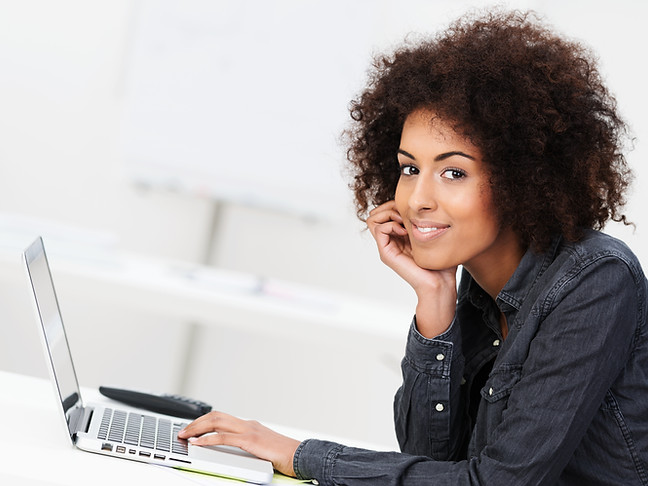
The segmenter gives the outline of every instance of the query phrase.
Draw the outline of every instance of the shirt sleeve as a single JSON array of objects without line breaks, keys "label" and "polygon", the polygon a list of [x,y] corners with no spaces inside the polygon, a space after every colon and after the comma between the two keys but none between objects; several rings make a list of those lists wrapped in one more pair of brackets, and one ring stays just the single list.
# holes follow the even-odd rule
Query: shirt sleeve
[{"label": "shirt sleeve", "polygon": [[314,478],[322,485],[405,485],[414,486],[434,483],[439,486],[520,484],[531,485],[554,485],[591,423],[607,392],[627,361],[636,332],[639,301],[634,281],[625,265],[617,260],[611,260],[567,276],[556,291],[542,305],[551,307],[530,345],[527,359],[517,375],[519,379],[507,392],[508,403],[487,444],[473,456],[462,461],[438,460],[419,454],[369,451],[316,440],[309,440],[302,443],[294,457],[294,470],[301,479]]},{"label": "shirt sleeve", "polygon": [[394,404],[394,414],[396,434],[402,452],[431,457],[438,460],[448,460],[454,458],[461,447],[465,434],[461,429],[461,418],[463,414],[460,393],[461,380],[463,375],[464,361],[461,349],[460,328],[455,319],[447,331],[433,339],[427,339],[418,332],[415,317],[410,329],[406,348],[406,352],[401,364],[403,382],[396,394]]}]

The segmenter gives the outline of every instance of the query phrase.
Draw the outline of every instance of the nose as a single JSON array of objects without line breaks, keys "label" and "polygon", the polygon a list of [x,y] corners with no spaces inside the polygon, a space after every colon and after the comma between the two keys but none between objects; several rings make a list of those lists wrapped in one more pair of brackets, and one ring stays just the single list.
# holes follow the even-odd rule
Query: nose
[{"label": "nose", "polygon": [[427,175],[420,174],[417,178],[409,198],[409,205],[412,210],[419,211],[434,210],[437,206],[433,184],[431,180],[432,174],[425,174]]}]

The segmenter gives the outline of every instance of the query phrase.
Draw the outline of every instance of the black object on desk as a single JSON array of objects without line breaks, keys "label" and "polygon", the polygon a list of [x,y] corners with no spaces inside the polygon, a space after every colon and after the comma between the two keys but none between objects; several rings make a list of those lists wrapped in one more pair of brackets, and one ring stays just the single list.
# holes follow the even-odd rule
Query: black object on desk
[{"label": "black object on desk", "polygon": [[129,405],[145,409],[149,411],[193,420],[211,411],[212,406],[204,402],[181,396],[176,395],[148,393],[125,389],[102,386],[98,388],[102,395]]}]

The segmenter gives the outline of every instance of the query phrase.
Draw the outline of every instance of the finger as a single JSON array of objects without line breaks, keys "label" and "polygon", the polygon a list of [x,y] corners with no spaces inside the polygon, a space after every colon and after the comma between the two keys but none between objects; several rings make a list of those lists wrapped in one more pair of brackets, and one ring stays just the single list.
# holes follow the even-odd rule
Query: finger
[{"label": "finger", "polygon": [[178,433],[179,438],[196,437],[211,432],[241,432],[243,425],[243,421],[232,416],[218,411],[214,411],[199,417]]},{"label": "finger", "polygon": [[370,211],[368,220],[382,213],[395,213],[400,220],[400,214],[398,210],[394,201],[388,201],[388,202],[376,207]]},{"label": "finger", "polygon": [[370,216],[376,213],[386,210],[392,209],[396,209],[395,201],[394,200],[390,200],[376,207],[369,212]]},{"label": "finger", "polygon": [[204,433],[208,432],[207,427],[208,423],[207,416],[213,414],[217,412],[211,412],[207,414],[199,417],[189,424],[183,429],[178,432],[178,437],[185,438],[203,434]]},{"label": "finger", "polygon": [[233,434],[223,433],[211,433],[196,437],[190,437],[188,440],[191,444],[199,446],[227,445],[235,445],[227,441],[227,438],[233,436]]},{"label": "finger", "polygon": [[370,227],[394,221],[402,225],[403,224],[403,220],[399,213],[393,210],[387,210],[376,213],[365,221],[369,229]]},{"label": "finger", "polygon": [[238,447],[249,452],[254,453],[254,450],[250,446],[254,441],[256,437],[255,431],[253,427],[249,427],[251,428],[240,433],[218,432],[205,434],[198,437],[191,437],[187,440],[193,445],[202,446],[207,446],[222,445]]},{"label": "finger", "polygon": [[392,236],[404,237],[408,234],[406,229],[399,223],[392,221],[388,222],[377,225],[370,226],[370,231],[374,237],[378,241],[385,241],[385,238],[389,239]]},{"label": "finger", "polygon": [[399,213],[393,210],[386,210],[375,214],[369,218],[368,218],[366,222],[368,227],[371,227],[373,225],[382,224],[391,221],[395,221],[402,225],[403,221]]},{"label": "finger", "polygon": [[192,437],[187,440],[192,444],[196,446],[218,446],[220,445],[236,447],[245,450],[249,452],[249,444],[251,439],[246,434],[226,433],[217,433],[209,434],[198,437]]}]

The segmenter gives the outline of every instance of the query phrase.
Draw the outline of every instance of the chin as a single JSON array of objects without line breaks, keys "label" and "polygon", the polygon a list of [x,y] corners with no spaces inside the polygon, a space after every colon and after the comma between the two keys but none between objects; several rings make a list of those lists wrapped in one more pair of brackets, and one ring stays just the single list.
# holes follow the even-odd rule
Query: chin
[{"label": "chin", "polygon": [[434,271],[438,271],[447,270],[455,267],[459,265],[459,263],[454,261],[450,261],[446,259],[442,259],[436,258],[425,251],[426,254],[422,255],[418,252],[413,251],[412,256],[416,264],[420,267],[424,269]]}]

